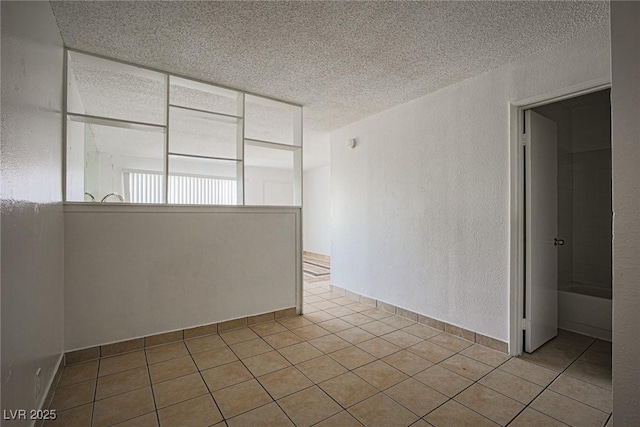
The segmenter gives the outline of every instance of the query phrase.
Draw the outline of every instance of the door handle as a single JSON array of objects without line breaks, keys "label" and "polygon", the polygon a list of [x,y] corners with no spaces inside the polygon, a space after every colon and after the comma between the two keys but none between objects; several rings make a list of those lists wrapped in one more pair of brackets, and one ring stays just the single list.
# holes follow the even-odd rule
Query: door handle
[{"label": "door handle", "polygon": [[554,241],[554,246],[562,246],[566,243],[565,242],[563,239],[559,239],[555,238]]}]

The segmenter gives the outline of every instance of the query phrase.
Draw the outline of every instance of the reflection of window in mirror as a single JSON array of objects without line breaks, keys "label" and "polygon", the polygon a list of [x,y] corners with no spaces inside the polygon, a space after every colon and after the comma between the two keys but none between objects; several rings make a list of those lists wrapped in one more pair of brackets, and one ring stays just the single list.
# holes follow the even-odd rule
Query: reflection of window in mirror
[{"label": "reflection of window in mirror", "polygon": [[[121,201],[133,202],[125,197],[125,184],[123,180],[123,171],[127,169],[139,169],[156,172],[162,177],[164,170],[164,134],[162,129],[142,126],[133,127],[117,122],[106,120],[99,121],[92,118],[70,116],[67,126],[67,201],[88,201],[92,199],[99,201],[117,202]],[[156,195],[145,203],[162,203],[164,199],[163,181],[162,178]],[[79,155],[69,156],[72,153],[83,153]]]},{"label": "reflection of window in mirror", "polygon": [[169,155],[169,187],[168,202],[174,204],[209,204],[232,205],[238,204],[238,163],[233,161],[183,156]]}]

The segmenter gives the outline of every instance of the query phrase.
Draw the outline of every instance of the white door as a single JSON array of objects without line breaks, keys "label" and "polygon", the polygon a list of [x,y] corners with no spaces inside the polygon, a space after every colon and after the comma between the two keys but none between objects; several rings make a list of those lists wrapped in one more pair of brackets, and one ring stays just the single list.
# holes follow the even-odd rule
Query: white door
[{"label": "white door", "polygon": [[557,248],[556,244],[557,232],[557,130],[554,122],[528,109],[525,113],[526,141],[525,155],[526,187],[525,191],[526,219],[525,244],[526,249],[525,306],[526,329],[525,350],[530,353],[557,335],[557,318],[558,314],[557,299]]}]

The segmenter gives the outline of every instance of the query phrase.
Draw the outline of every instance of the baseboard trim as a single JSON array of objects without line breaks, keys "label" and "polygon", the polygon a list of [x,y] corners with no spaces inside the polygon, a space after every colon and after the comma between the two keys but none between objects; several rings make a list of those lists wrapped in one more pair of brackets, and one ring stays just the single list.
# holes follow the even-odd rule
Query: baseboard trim
[{"label": "baseboard trim", "polygon": [[298,315],[296,307],[288,308],[262,314],[238,318],[220,322],[203,325],[191,328],[178,330],[111,343],[70,351],[64,354],[64,362],[61,366],[66,366],[97,359],[103,357],[126,353],[142,349],[212,334],[217,334],[258,324]]},{"label": "baseboard trim", "polygon": [[330,290],[333,292],[367,305],[381,309],[394,314],[459,337],[464,339],[506,354],[508,354],[508,343],[446,322],[436,319],[378,300],[355,293],[331,283]]}]

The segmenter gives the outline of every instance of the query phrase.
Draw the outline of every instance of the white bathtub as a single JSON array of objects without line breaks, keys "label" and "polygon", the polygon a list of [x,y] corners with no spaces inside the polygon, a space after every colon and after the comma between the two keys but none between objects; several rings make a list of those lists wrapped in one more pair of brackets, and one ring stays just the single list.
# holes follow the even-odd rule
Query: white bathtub
[{"label": "white bathtub", "polygon": [[611,290],[589,285],[577,283],[563,285],[558,292],[558,328],[610,341],[612,338],[612,309]]}]

